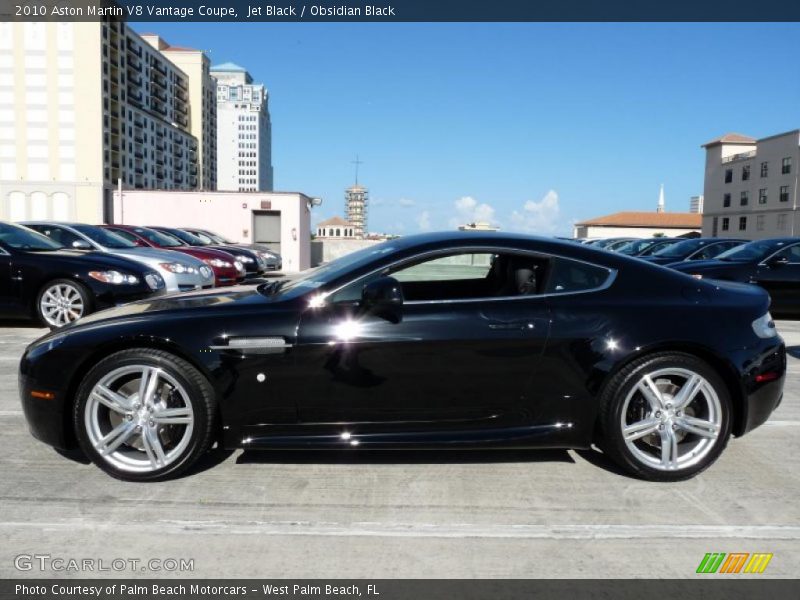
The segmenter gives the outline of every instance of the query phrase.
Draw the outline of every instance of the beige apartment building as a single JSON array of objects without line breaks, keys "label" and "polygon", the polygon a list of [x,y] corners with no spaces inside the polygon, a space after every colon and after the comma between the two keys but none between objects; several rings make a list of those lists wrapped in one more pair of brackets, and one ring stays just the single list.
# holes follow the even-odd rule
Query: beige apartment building
[{"label": "beige apartment building", "polygon": [[[212,169],[204,182],[198,172],[201,149],[193,132],[193,105],[203,106],[202,98],[193,98],[190,76],[126,25],[114,22],[34,23],[0,23],[0,220],[50,219],[98,222],[112,218],[111,191],[120,179],[126,189],[197,189],[204,185],[214,188]],[[211,102],[201,120],[210,119],[216,105]]]},{"label": "beige apartment building", "polygon": [[800,218],[798,214],[798,168],[800,164],[800,129],[760,139],[732,133],[717,138],[703,145],[706,151],[703,227],[703,236],[757,239],[800,235]]}]

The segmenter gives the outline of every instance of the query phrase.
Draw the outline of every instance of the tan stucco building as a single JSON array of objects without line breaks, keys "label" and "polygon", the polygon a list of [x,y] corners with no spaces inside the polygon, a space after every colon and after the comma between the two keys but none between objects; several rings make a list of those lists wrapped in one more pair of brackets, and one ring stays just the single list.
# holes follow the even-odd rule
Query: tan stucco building
[{"label": "tan stucco building", "polygon": [[[100,222],[111,217],[111,190],[120,178],[125,188],[191,189],[216,185],[209,170],[206,185],[197,170],[202,152],[193,130],[203,125],[194,118],[194,106],[203,105],[202,98],[192,98],[192,81],[189,75],[125,24],[117,22],[0,22],[0,220],[50,219]],[[216,103],[210,102],[200,121],[208,118]]]},{"label": "tan stucco building", "polygon": [[795,130],[760,139],[734,133],[727,134],[702,145],[706,152],[704,196],[703,235],[715,237],[737,237],[749,240],[800,235],[800,217],[798,213],[798,168],[800,164],[800,130]]},{"label": "tan stucco building", "polygon": [[575,224],[574,229],[574,237],[578,238],[637,237],[641,238],[659,235],[674,237],[700,232],[701,226],[702,214],[692,213],[630,211],[632,212],[620,212],[583,221]]}]

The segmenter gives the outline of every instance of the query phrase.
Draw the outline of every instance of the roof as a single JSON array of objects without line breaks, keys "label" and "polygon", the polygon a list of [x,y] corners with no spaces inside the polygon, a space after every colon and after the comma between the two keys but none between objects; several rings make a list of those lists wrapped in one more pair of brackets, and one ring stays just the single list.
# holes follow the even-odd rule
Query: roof
[{"label": "roof", "polygon": [[714,139],[702,145],[701,147],[708,147],[721,144],[740,144],[751,145],[756,143],[756,139],[739,133],[726,133],[724,135]]},{"label": "roof", "polygon": [[576,225],[583,226],[591,225],[596,226],[641,227],[670,228],[700,228],[702,223],[702,213],[653,212],[620,212],[576,223]]},{"label": "roof", "polygon": [[230,62],[226,62],[218,65],[212,66],[209,70],[214,71],[237,72],[245,73],[248,71],[246,69],[234,63]]},{"label": "roof", "polygon": [[173,46],[169,45],[163,50],[167,51],[190,52],[200,52],[200,50],[194,48],[179,46]]},{"label": "roof", "polygon": [[321,222],[317,225],[318,227],[323,226],[345,226],[349,227],[351,223],[349,223],[342,218],[338,216],[333,217]]}]

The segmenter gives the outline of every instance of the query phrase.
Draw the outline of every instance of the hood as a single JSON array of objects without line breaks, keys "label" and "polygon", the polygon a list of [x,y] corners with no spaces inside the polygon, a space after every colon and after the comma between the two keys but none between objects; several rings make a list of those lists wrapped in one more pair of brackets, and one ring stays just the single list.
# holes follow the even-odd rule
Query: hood
[{"label": "hood", "polygon": [[116,255],[104,252],[65,249],[51,251],[33,252],[27,254],[38,256],[44,256],[63,260],[80,268],[87,269],[92,265],[105,269],[127,270],[136,273],[140,273],[151,270],[139,261]]},{"label": "hood", "polygon": [[189,255],[170,250],[154,248],[138,247],[127,249],[112,249],[113,254],[126,257],[135,260],[148,260],[162,262],[181,262],[186,265],[197,267],[202,266],[202,261]]},{"label": "hood", "polygon": [[674,269],[685,272],[698,272],[708,270],[722,270],[740,268],[747,265],[747,263],[728,261],[723,261],[712,259],[711,260],[681,261],[670,266]]},{"label": "hood", "polygon": [[94,313],[84,317],[61,330],[104,321],[141,317],[146,318],[153,315],[179,311],[183,316],[190,316],[201,310],[225,306],[227,310],[235,310],[242,307],[251,306],[262,306],[269,303],[269,299],[258,292],[255,286],[249,285],[242,285],[225,288],[219,288],[179,293],[155,297],[126,304]]}]

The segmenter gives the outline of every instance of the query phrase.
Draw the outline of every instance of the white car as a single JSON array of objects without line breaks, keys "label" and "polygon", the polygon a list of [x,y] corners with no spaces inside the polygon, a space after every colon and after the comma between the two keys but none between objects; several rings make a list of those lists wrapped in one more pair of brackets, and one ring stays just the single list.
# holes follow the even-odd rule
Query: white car
[{"label": "white car", "polygon": [[66,247],[81,250],[102,252],[124,257],[143,263],[156,270],[162,275],[168,292],[188,291],[198,289],[213,288],[215,281],[213,271],[200,260],[188,255],[168,250],[140,247],[108,230],[93,225],[70,223],[35,221],[22,224],[53,239]]}]

